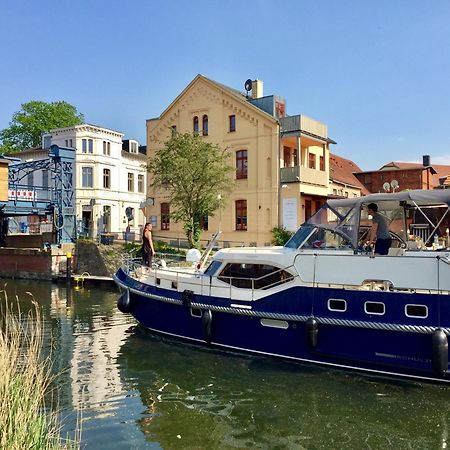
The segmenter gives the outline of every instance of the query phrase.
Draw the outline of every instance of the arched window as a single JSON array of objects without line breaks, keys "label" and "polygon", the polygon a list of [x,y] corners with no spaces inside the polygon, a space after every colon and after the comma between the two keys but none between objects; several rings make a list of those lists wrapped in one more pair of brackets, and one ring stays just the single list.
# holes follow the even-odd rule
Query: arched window
[{"label": "arched window", "polygon": [[208,117],[207,115],[203,115],[202,122],[202,128],[203,136],[207,136],[208,134]]},{"label": "arched window", "polygon": [[199,121],[198,116],[195,116],[193,119],[193,130],[194,134],[198,134],[199,130]]}]

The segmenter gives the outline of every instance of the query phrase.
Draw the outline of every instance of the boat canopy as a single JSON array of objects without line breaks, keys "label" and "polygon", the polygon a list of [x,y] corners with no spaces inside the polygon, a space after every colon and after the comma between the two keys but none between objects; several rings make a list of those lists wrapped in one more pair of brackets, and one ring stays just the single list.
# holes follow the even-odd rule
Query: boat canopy
[{"label": "boat canopy", "polygon": [[344,207],[359,208],[370,203],[374,203],[383,202],[383,209],[387,209],[389,202],[392,202],[392,209],[398,208],[399,202],[411,202],[411,206],[437,206],[445,204],[450,207],[450,190],[442,189],[437,190],[416,190],[404,191],[397,193],[380,193],[359,197],[340,199],[331,199],[326,203],[333,207]]},{"label": "boat canopy", "polygon": [[[366,207],[371,203],[376,203],[379,209],[389,222],[391,230],[403,241],[407,240],[408,225],[412,223],[408,211],[413,210],[418,211],[423,222],[428,221],[432,226],[433,234],[443,222],[444,218],[448,218],[448,213],[450,206],[450,190],[412,190],[396,193],[387,193],[371,194],[366,196],[341,199],[330,199],[309,219],[299,229],[286,244],[286,247],[295,248],[307,247],[318,248],[351,248],[356,249],[361,235],[361,228],[370,226]],[[440,208],[445,210],[433,224],[427,211],[430,208]],[[332,244],[324,246],[326,242]]]}]

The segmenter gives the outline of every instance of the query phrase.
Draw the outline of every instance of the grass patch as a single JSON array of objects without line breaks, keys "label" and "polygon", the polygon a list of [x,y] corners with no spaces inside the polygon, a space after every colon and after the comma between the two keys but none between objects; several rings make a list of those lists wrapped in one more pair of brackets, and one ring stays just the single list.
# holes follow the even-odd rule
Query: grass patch
[{"label": "grass patch", "polygon": [[5,291],[0,291],[3,296],[0,303],[0,448],[11,450],[33,449],[38,450],[79,449],[79,435],[72,439],[62,437],[58,412],[46,403],[46,399],[50,398],[49,404],[57,403],[56,395],[52,390],[51,386],[55,376],[52,372],[52,363],[50,357],[44,357],[42,353],[43,345],[43,324],[40,309],[34,299],[31,311],[27,314],[21,312],[18,304],[10,305]]}]

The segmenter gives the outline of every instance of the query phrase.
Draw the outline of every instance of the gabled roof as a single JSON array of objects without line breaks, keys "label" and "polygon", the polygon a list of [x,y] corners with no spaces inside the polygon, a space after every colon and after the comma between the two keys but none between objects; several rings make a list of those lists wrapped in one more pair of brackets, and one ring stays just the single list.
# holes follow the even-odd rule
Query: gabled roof
[{"label": "gabled roof", "polygon": [[361,193],[365,195],[369,194],[369,192],[365,186],[360,182],[354,174],[355,172],[359,172],[362,170],[354,162],[348,159],[343,158],[337,155],[330,153],[330,158],[329,162],[330,166],[330,176],[331,180],[342,183],[361,189]]},{"label": "gabled roof", "polygon": [[222,90],[234,98],[241,103],[244,104],[255,112],[274,122],[278,122],[276,118],[249,102],[247,100],[246,96],[241,92],[237,90],[217,82],[206,77],[200,74],[198,74],[188,85],[170,104],[160,115],[159,119],[162,119],[165,114],[177,103],[188,90],[200,80],[202,80],[207,83],[211,85],[217,89]]}]

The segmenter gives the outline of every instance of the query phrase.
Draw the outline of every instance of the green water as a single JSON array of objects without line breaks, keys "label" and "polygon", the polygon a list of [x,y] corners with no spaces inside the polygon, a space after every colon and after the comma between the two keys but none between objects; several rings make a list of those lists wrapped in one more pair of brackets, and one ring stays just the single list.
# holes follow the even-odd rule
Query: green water
[{"label": "green water", "polygon": [[434,385],[368,378],[360,375],[255,357],[215,351],[153,336],[141,330],[130,316],[121,314],[116,307],[117,291],[110,287],[85,288],[67,295],[65,287],[42,282],[7,281],[6,289],[10,299],[17,295],[23,311],[30,307],[30,292],[39,302],[44,310],[46,351],[52,351],[56,370],[62,372],[57,384],[66,431],[74,430],[77,418],[81,415],[83,449],[387,449],[446,449],[450,440],[450,387]]}]

